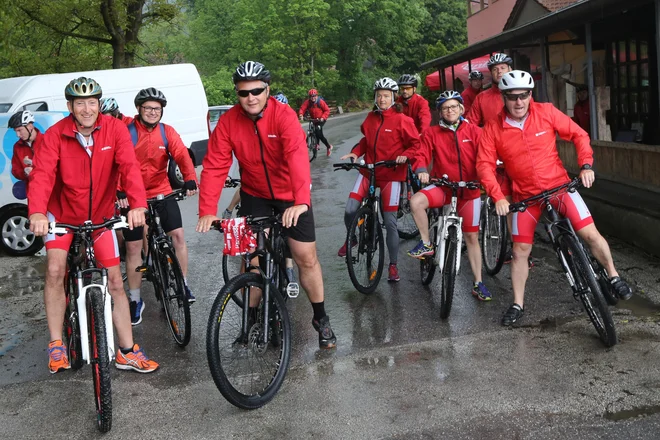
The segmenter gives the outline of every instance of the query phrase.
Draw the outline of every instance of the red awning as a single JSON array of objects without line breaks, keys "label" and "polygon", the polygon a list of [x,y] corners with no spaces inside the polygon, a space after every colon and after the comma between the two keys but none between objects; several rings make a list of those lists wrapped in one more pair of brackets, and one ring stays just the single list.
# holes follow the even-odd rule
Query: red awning
[{"label": "red awning", "polygon": [[[466,62],[458,64],[454,66],[454,74],[455,78],[460,79],[463,83],[464,87],[467,87],[468,83],[468,76],[470,72],[470,69],[479,71],[483,73],[485,78],[484,83],[490,83],[490,73],[487,64],[490,56],[486,55],[471,61],[471,65]],[[436,71],[426,76],[425,80],[425,84],[430,90],[435,91],[440,90],[440,72]],[[448,82],[451,82],[451,67],[445,68],[445,74]]]}]

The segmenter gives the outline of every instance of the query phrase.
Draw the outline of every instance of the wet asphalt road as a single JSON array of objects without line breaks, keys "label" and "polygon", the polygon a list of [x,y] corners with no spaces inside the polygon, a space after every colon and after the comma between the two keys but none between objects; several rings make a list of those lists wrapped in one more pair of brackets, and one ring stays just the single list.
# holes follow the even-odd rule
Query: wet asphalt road
[{"label": "wet asphalt road", "polygon": [[[142,291],[147,303],[143,323],[134,328],[135,339],[162,367],[152,375],[113,371],[113,429],[104,438],[361,439],[457,439],[660,438],[660,262],[620,242],[611,241],[617,267],[636,286],[633,299],[612,309],[620,341],[613,349],[605,349],[569,289],[548,246],[540,242],[533,251],[535,262],[528,284],[525,315],[519,329],[501,328],[500,317],[512,300],[508,266],[496,278],[484,277],[495,298],[490,303],[480,303],[470,295],[471,275],[465,256],[458,279],[451,316],[443,322],[439,317],[438,276],[428,288],[418,281],[418,263],[404,254],[416,243],[401,241],[399,264],[402,281],[392,285],[383,280],[374,294],[366,296],[354,290],[348,277],[344,261],[335,255],[344,237],[343,208],[356,174],[332,171],[331,166],[359,140],[359,126],[365,115],[329,120],[324,132],[337,149],[330,160],[321,155],[312,164],[313,196],[319,257],[323,267],[327,311],[339,340],[337,350],[320,351],[311,324],[312,310],[304,296],[288,303],[294,326],[293,356],[287,378],[277,397],[264,408],[246,413],[225,402],[211,379],[206,360],[205,339],[208,311],[221,285],[221,234],[212,232],[205,235],[194,233],[197,198],[180,202],[191,256],[188,280],[199,301],[192,306],[193,330],[191,343],[184,351],[175,346],[147,282]],[[0,265],[0,385],[4,402],[0,408],[0,438],[97,438],[90,367],[51,376],[46,369],[47,330],[42,301],[44,258],[1,258]],[[222,195],[221,208],[227,206],[232,189]]]}]

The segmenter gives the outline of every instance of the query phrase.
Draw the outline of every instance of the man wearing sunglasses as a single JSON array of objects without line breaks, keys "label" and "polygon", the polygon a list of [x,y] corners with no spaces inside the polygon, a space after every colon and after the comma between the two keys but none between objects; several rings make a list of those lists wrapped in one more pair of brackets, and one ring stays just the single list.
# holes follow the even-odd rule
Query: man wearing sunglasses
[{"label": "man wearing sunglasses", "polygon": [[[239,103],[222,116],[209,141],[208,150],[203,162],[200,189],[198,232],[207,232],[217,217],[218,201],[232,162],[232,152],[236,158],[241,171],[241,208],[238,215],[270,216],[274,213],[282,214],[282,224],[287,230],[289,248],[299,269],[300,283],[307,293],[313,309],[312,325],[319,334],[319,348],[334,348],[337,342],[324,307],[324,289],[321,269],[316,250],[314,221],[311,203],[311,175],[305,136],[293,109],[286,105],[282,105],[269,95],[270,73],[260,62],[248,61],[238,66],[233,76]],[[250,299],[250,307],[256,307],[261,298],[253,294]]]},{"label": "man wearing sunglasses", "polygon": [[[549,103],[535,103],[531,96],[535,81],[528,72],[514,70],[503,75],[498,86],[504,99],[504,110],[484,128],[480,139],[477,160],[477,171],[481,182],[489,195],[495,200],[497,213],[501,215],[508,215],[510,202],[504,197],[496,177],[496,163],[499,158],[506,163],[506,170],[513,183],[513,200],[519,201],[571,181],[556,149],[556,135],[575,144],[578,163],[581,168],[579,176],[585,188],[590,188],[595,179],[593,164],[593,152],[588,134],[566,115]],[[576,232],[588,245],[595,258],[606,268],[615,291],[621,299],[629,299],[633,293],[627,283],[619,277],[614,265],[608,244],[596,228],[587,206],[579,194],[567,192],[556,197],[552,203],[561,214],[570,220]],[[529,269],[526,261],[531,252],[535,228],[542,213],[540,205],[532,205],[524,212],[515,212],[512,217],[513,257],[511,273],[514,301],[502,318],[502,325],[509,326],[517,322],[523,315],[524,291]]]},{"label": "man wearing sunglasses", "polygon": [[328,106],[318,95],[318,91],[315,89],[310,89],[308,92],[309,99],[304,102],[298,112],[299,118],[302,122],[304,114],[308,113],[310,119],[314,120],[315,131],[317,139],[325,145],[327,150],[327,157],[331,155],[333,148],[333,146],[328,142],[323,133],[323,128],[330,114],[330,110]]}]

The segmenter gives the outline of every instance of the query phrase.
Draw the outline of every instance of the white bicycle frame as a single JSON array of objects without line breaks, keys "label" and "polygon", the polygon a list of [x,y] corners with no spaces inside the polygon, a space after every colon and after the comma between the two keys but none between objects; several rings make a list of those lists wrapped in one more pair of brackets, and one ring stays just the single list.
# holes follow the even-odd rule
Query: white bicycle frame
[{"label": "white bicycle frame", "polygon": [[[76,293],[77,297],[75,298],[77,306],[81,345],[81,352],[82,358],[87,364],[91,363],[89,332],[89,327],[87,312],[87,304],[88,298],[87,291],[92,288],[99,288],[103,294],[104,302],[104,315],[107,345],[109,354],[109,358],[112,362],[115,358],[114,331],[112,317],[112,303],[111,296],[108,291],[107,272],[101,278],[101,284],[93,284],[83,285],[83,278],[76,276],[77,286]],[[66,234],[71,232],[66,228],[55,227],[56,222],[51,222],[49,228],[49,233],[58,234]],[[127,228],[126,218],[122,216],[122,221],[113,225],[111,229]],[[86,249],[88,259],[93,259],[93,247]]]},{"label": "white bicycle frame", "polygon": [[441,274],[444,268],[445,254],[445,243],[449,235],[450,228],[456,229],[457,243],[456,261],[455,262],[457,275],[460,270],[460,266],[462,243],[463,234],[462,233],[462,223],[463,219],[457,215],[457,197],[453,196],[450,204],[443,207],[443,211],[442,216],[439,216],[435,226],[437,232],[436,237],[436,244],[435,261]]}]

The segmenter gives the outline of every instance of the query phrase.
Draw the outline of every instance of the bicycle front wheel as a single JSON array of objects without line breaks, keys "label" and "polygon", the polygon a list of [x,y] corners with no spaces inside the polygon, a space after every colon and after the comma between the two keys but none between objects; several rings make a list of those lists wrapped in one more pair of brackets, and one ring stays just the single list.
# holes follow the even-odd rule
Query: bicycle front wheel
[{"label": "bicycle front wheel", "polygon": [[307,139],[307,144],[309,155],[309,161],[311,162],[316,158],[318,150],[317,151],[317,146],[318,142],[315,135],[308,134]]},{"label": "bicycle front wheel", "polygon": [[88,311],[90,342],[90,352],[92,360],[91,364],[92,368],[93,380],[97,417],[97,428],[102,432],[106,432],[110,431],[112,423],[112,411],[110,358],[107,343],[104,310],[105,303],[103,294],[99,288],[93,287],[88,290]]},{"label": "bicycle front wheel", "polygon": [[561,251],[566,259],[575,283],[575,287],[585,310],[596,330],[602,343],[607,347],[614,346],[617,342],[617,338],[613,320],[606,302],[601,292],[600,285],[596,279],[591,265],[583,249],[573,236],[567,235],[559,238]]},{"label": "bicycle front wheel", "polygon": [[482,207],[480,223],[480,241],[483,264],[487,273],[492,276],[498,274],[502,267],[506,251],[508,239],[508,231],[506,217],[497,215],[492,199],[488,198],[484,202]]},{"label": "bicycle front wheel", "polygon": [[445,242],[445,249],[444,262],[442,274],[440,313],[441,319],[446,319],[450,313],[453,300],[456,274],[456,267],[458,247],[457,231],[454,227],[450,227],[448,231],[448,236]]},{"label": "bicycle front wheel", "polygon": [[184,280],[180,265],[176,256],[172,248],[166,247],[161,247],[159,254],[159,263],[162,276],[161,280],[163,288],[163,295],[162,297],[166,318],[175,342],[181,347],[185,347],[190,341],[191,326],[189,304],[184,285]]},{"label": "bicycle front wheel", "polygon": [[[233,279],[221,289],[215,300],[210,313],[207,330],[207,356],[210,370],[215,384],[224,397],[232,404],[243,409],[256,409],[268,403],[277,393],[285,378],[290,358],[292,330],[288,313],[284,301],[274,285],[270,286],[270,298],[269,317],[265,318],[263,294],[264,280],[259,274],[245,273]],[[248,292],[252,295],[260,295],[259,303],[256,308],[249,308],[247,320],[244,327],[243,308],[239,307],[232,299],[235,293]],[[265,319],[269,320],[268,343],[264,343]]]},{"label": "bicycle front wheel", "polygon": [[375,213],[369,206],[363,206],[356,213],[351,222],[346,239],[347,247],[346,259],[349,276],[356,289],[362,293],[369,294],[375,291],[382,275],[384,264],[384,242],[382,228],[378,220],[374,218]]},{"label": "bicycle front wheel", "polygon": [[412,189],[410,185],[404,182],[402,189],[404,193],[400,200],[400,205],[397,214],[397,230],[400,239],[411,239],[417,237],[419,234],[419,230],[414,220],[410,206],[410,199],[412,195]]}]

